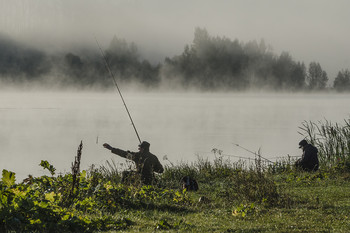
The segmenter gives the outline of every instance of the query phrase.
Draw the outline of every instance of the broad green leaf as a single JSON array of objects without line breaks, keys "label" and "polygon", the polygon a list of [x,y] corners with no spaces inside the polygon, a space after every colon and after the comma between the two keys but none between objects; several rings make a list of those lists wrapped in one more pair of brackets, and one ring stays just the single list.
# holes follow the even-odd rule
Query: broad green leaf
[{"label": "broad green leaf", "polygon": [[64,221],[68,220],[71,216],[69,215],[71,214],[65,214],[64,217],[63,215],[61,219]]},{"label": "broad green leaf", "polygon": [[42,223],[40,219],[31,219],[30,222],[31,225],[36,224],[41,224]]},{"label": "broad green leaf", "polygon": [[10,171],[8,171],[4,169],[3,168],[2,175],[2,182],[8,187],[9,187],[15,184],[15,173]]},{"label": "broad green leaf", "polygon": [[45,199],[51,202],[54,202],[55,200],[55,196],[57,195],[53,192],[45,194]]},{"label": "broad green leaf", "polygon": [[42,202],[38,202],[38,206],[41,208],[45,208],[44,209],[48,207],[49,203],[48,205],[48,202],[40,201]]}]

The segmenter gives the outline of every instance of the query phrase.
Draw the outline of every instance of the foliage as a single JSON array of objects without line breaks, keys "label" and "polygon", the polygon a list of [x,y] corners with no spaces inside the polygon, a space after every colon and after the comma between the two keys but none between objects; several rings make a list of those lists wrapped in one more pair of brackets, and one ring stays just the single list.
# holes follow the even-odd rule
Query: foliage
[{"label": "foliage", "polygon": [[282,158],[271,164],[268,164],[268,165],[267,169],[269,173],[274,174],[278,174],[288,172],[286,173],[293,171],[294,169],[293,164],[295,163],[296,159],[291,158],[293,157],[288,156],[287,158]]},{"label": "foliage", "polygon": [[305,81],[305,67],[303,63],[295,62],[288,53],[284,52],[278,57],[272,54],[272,53],[262,40],[259,44],[255,41],[246,43],[242,43],[237,40],[231,41],[229,38],[211,37],[205,29],[197,28],[194,34],[193,44],[186,46],[184,51],[181,55],[166,59],[164,67],[167,71],[166,74],[170,80],[180,76],[180,81],[183,86],[195,86],[204,89],[222,89],[224,88],[233,90],[244,89],[249,87],[262,88],[268,88],[278,90],[283,90],[290,89],[295,90],[304,87]]},{"label": "foliage", "polygon": [[[76,195],[72,196],[71,191],[73,180],[73,174],[60,175],[56,177],[41,176],[36,178],[30,177],[19,184],[15,184],[15,173],[3,170],[2,182],[0,184],[0,231],[41,231],[50,232],[59,229],[65,232],[87,232],[113,230],[125,229],[134,223],[126,217],[114,214],[124,208],[145,209],[180,209],[187,205],[192,205],[185,191],[181,191],[159,188],[152,186],[127,186],[122,184],[109,181],[105,179],[95,171],[87,176],[86,171],[82,171],[77,177],[79,180]],[[56,169],[46,161],[42,161],[40,165],[53,171]]]},{"label": "foliage", "polygon": [[39,165],[45,169],[49,170],[49,171],[53,177],[54,174],[55,176],[55,170],[56,170],[53,165],[51,165],[48,161],[44,160],[43,159]]},{"label": "foliage", "polygon": [[336,90],[341,92],[346,91],[350,91],[350,72],[347,68],[346,70],[339,71],[334,81],[333,86]]},{"label": "foliage", "polygon": [[[346,232],[350,230],[348,215],[350,204],[349,197],[350,163],[347,144],[348,136],[343,134],[348,132],[349,122],[344,126],[327,122],[320,124],[305,122],[301,128],[321,150],[323,167],[315,172],[304,172],[293,168],[294,161],[290,158],[267,165],[261,163],[261,154],[255,161],[255,166],[248,166],[241,161],[233,162],[224,159],[221,149],[213,149],[214,159],[210,161],[199,156],[196,163],[167,166],[163,174],[157,175],[157,182],[153,185],[144,186],[137,182],[125,184],[121,182],[119,169],[114,162],[108,162],[106,166],[97,167],[92,166],[86,172],[73,169],[72,173],[54,176],[55,168],[46,161],[41,161],[40,165],[51,172],[51,176],[30,177],[16,184],[15,173],[3,169],[0,185],[0,232],[56,232],[58,229],[63,232],[109,232],[113,231],[148,232],[160,231],[179,232],[199,231],[228,232],[244,231],[249,232],[299,231],[306,232],[325,231]],[[182,189],[180,182],[182,176],[190,176],[198,181],[199,190],[195,192]],[[325,151],[332,153],[339,153],[343,147],[345,154],[324,155]],[[328,148],[336,140],[338,144]],[[71,195],[72,186],[76,191]],[[74,172],[78,181],[74,182]]]},{"label": "foliage", "polygon": [[3,168],[2,175],[2,182],[5,186],[9,187],[15,184],[15,173],[8,171],[4,169]]},{"label": "foliage", "polygon": [[13,41],[12,39],[0,34],[0,76],[4,78],[8,78],[14,81],[21,81],[25,80],[32,81],[36,80],[40,77],[45,74],[51,69],[49,59],[45,53],[36,49],[29,48],[23,44]]},{"label": "foliage", "polygon": [[300,131],[299,133],[303,136],[309,138],[309,142],[313,144],[318,148],[319,152],[319,156],[320,164],[327,167],[333,166],[341,164],[347,164],[349,160],[350,156],[350,120],[344,120],[344,125],[337,123],[333,123],[327,120],[323,121],[316,122],[303,122],[301,127],[299,127]]},{"label": "foliage", "polygon": [[[173,89],[175,84],[180,87],[191,88],[196,88],[204,90],[239,90],[251,88],[258,89],[298,91],[307,89],[314,90],[325,90],[329,78],[318,62],[310,62],[307,71],[304,62],[295,60],[289,53],[274,54],[272,48],[262,40],[259,42],[255,41],[242,42],[237,39],[232,40],[226,37],[211,36],[206,29],[195,28],[193,42],[185,46],[182,53],[171,57],[167,57],[164,61],[154,64],[140,55],[136,44],[114,36],[109,45],[103,52],[111,70],[118,82],[125,83],[136,83],[142,87],[155,88],[169,85]],[[89,48],[78,48],[53,54],[48,54],[43,51],[29,48],[0,34],[0,81],[18,83],[38,83],[46,85],[57,84],[63,86],[90,87],[95,86],[103,88],[114,85],[106,68],[105,62],[98,50]],[[334,90],[345,91],[349,89],[349,73],[347,69],[339,72],[333,83]]]},{"label": "foliage", "polygon": [[235,207],[232,213],[234,217],[235,216],[245,217],[249,214],[255,214],[257,211],[257,209],[254,203],[250,203],[252,204],[242,204],[236,208]]},{"label": "foliage", "polygon": [[311,62],[309,65],[307,77],[308,84],[308,88],[312,90],[320,90],[325,89],[328,79],[327,73],[321,68],[320,64],[315,62]]},{"label": "foliage", "polygon": [[[176,232],[201,231],[228,231],[235,229],[239,231],[261,227],[261,231],[273,231],[271,220],[282,229],[287,229],[288,225],[281,223],[277,223],[278,219],[275,215],[283,214],[286,222],[290,225],[294,218],[290,211],[313,211],[317,210],[331,213],[336,210],[340,216],[345,216],[348,212],[344,209],[340,209],[330,206],[329,200],[334,194],[334,180],[340,170],[322,170],[312,173],[301,172],[296,170],[275,169],[272,177],[269,169],[263,169],[258,172],[254,167],[246,168],[241,164],[230,163],[218,155],[214,162],[199,159],[196,164],[167,167],[166,172],[158,178],[158,184],[154,186],[128,185],[120,183],[120,179],[110,179],[98,171],[107,171],[94,168],[87,171],[82,171],[79,176],[79,193],[74,196],[69,196],[71,184],[73,180],[72,174],[53,176],[30,177],[21,183],[14,183],[14,174],[4,170],[2,180],[0,184],[0,232],[53,232],[59,229],[64,232],[129,231],[151,232],[155,230]],[[191,172],[199,182],[200,188],[198,192],[188,192],[175,185],[178,177],[188,174],[187,172]],[[309,224],[313,224],[315,213],[308,218]],[[347,229],[345,225],[335,225],[336,229]],[[312,194],[302,191],[311,188],[315,189]],[[175,187],[166,187],[165,179]],[[308,229],[306,225],[300,224],[301,229]],[[338,200],[343,200],[342,196],[334,196]],[[332,219],[333,224],[338,224],[336,219]],[[331,183],[333,188],[326,189]],[[71,202],[66,200],[72,198]]]}]

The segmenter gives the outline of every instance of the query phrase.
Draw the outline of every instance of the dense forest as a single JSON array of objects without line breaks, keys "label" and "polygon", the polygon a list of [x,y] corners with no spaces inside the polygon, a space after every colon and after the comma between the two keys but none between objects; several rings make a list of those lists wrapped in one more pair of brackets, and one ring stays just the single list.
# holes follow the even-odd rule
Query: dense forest
[{"label": "dense forest", "polygon": [[[127,83],[137,83],[144,87],[153,88],[165,87],[194,88],[202,90],[246,90],[252,88],[256,90],[301,91],[311,90],[316,91],[332,89],[341,92],[350,90],[350,71],[346,69],[340,70],[332,83],[328,83],[329,79],[327,74],[318,62],[314,61],[307,65],[300,61],[295,61],[288,52],[283,52],[279,55],[273,53],[271,48],[262,41],[241,42],[237,39],[233,40],[225,37],[216,37],[210,36],[206,29],[195,28],[193,43],[185,46],[182,53],[173,57],[168,57],[156,65],[141,57],[136,44],[117,37],[113,38],[104,53],[111,70],[118,82]],[[26,46],[0,34],[0,79],[3,84],[9,83],[20,84],[24,83],[57,84],[62,87],[68,86],[85,87],[99,86],[106,87],[113,85],[103,59],[97,48],[76,52],[69,51],[53,54]]]}]

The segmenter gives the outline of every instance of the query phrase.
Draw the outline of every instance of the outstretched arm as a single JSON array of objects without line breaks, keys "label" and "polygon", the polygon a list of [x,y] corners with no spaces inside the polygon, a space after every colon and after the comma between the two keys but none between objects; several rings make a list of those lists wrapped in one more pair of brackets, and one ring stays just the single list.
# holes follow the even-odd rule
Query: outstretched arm
[{"label": "outstretched arm", "polygon": [[129,156],[127,155],[131,153],[117,148],[115,148],[111,146],[107,143],[105,143],[104,142],[103,147],[109,150],[113,153],[118,155],[124,158],[131,159],[133,159]]},{"label": "outstretched arm", "polygon": [[109,150],[112,150],[113,146],[112,148],[108,143],[104,143],[103,146],[105,148]]}]

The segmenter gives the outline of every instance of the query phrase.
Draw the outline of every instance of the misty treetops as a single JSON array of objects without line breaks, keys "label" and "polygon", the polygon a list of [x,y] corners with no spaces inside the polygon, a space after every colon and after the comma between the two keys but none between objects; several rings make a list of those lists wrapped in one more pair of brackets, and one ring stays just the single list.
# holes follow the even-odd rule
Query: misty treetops
[{"label": "misty treetops", "polygon": [[[112,39],[110,45],[105,52],[112,71],[119,82],[128,83],[137,83],[145,87],[155,88],[168,85],[184,88],[195,88],[203,90],[244,90],[250,88],[281,91],[280,90],[298,91],[303,90],[323,90],[327,88],[328,76],[319,63],[311,62],[307,68],[303,62],[295,61],[287,52],[283,52],[279,55],[274,54],[271,48],[263,42],[250,41],[246,43],[224,37],[216,37],[210,36],[206,29],[196,28],[192,44],[186,45],[182,53],[173,57],[168,57],[161,63],[154,65],[139,55],[137,45],[116,37]],[[110,78],[97,48],[84,49],[77,52],[70,51],[63,53],[49,54],[43,51],[31,48],[14,41],[0,34],[0,78],[4,83],[9,82],[18,83],[29,82],[47,84],[71,85],[80,87],[93,86],[97,85],[103,87],[112,86]],[[350,73],[348,69],[340,70],[332,86],[336,91],[350,91]]]}]

